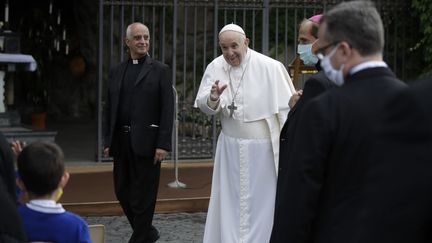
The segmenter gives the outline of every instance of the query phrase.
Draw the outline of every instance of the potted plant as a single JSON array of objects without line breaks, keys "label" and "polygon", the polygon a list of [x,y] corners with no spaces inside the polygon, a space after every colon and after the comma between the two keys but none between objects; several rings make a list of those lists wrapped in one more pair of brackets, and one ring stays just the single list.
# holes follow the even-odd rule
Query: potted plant
[{"label": "potted plant", "polygon": [[43,94],[40,96],[35,96],[33,97],[34,105],[34,109],[32,113],[31,114],[31,122],[32,126],[43,129],[46,127],[46,103],[43,97],[44,96]]},{"label": "potted plant", "polygon": [[34,127],[43,129],[47,126],[45,124],[46,118],[46,114],[48,102],[47,82],[45,78],[41,74],[41,69],[38,69],[35,80],[29,84],[31,88],[29,90],[27,99],[31,105],[31,123]]}]

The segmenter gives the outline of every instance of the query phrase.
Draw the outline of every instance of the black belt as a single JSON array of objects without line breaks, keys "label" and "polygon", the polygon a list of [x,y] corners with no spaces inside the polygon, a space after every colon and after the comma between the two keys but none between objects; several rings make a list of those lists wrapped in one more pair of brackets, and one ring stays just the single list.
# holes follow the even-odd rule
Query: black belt
[{"label": "black belt", "polygon": [[120,131],[124,133],[129,133],[131,130],[131,126],[127,125],[122,125],[124,126],[120,126]]}]

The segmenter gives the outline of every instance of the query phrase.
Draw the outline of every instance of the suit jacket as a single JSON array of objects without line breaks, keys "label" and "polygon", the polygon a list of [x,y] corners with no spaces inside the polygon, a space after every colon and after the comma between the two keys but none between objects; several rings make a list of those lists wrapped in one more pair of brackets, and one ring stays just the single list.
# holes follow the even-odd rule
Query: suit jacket
[{"label": "suit jacket", "polygon": [[275,204],[274,223],[270,242],[284,242],[285,230],[285,220],[287,219],[285,216],[285,202],[292,199],[285,197],[287,167],[289,163],[289,157],[294,149],[292,145],[296,135],[295,135],[298,125],[298,120],[305,104],[317,96],[331,88],[335,87],[335,84],[327,78],[323,71],[321,71],[312,76],[307,80],[303,89],[303,94],[298,101],[290,111],[287,119],[281,131],[280,138],[280,144],[279,163],[277,187]]},{"label": "suit jacket", "polygon": [[[416,83],[411,87],[398,93],[387,103],[384,124],[378,130],[378,136],[376,146],[380,148],[380,153],[375,152],[376,160],[388,163],[392,168],[387,178],[392,179],[387,182],[399,182],[394,185],[383,185],[388,186],[399,187],[394,190],[395,194],[388,196],[392,201],[387,212],[395,211],[392,216],[391,230],[396,232],[393,237],[381,242],[432,242],[432,150],[432,82],[430,78]],[[375,224],[383,224],[382,219]],[[382,186],[377,189],[386,190]],[[383,222],[389,225],[391,222]]]},{"label": "suit jacket", "polygon": [[419,162],[408,157],[414,151],[406,151],[403,146],[410,143],[400,138],[397,143],[392,143],[391,135],[395,132],[382,133],[381,129],[388,126],[388,105],[395,95],[407,89],[405,84],[395,78],[394,74],[387,68],[378,67],[363,70],[347,77],[345,85],[329,91],[306,104],[299,120],[299,125],[288,167],[285,196],[291,200],[286,201],[285,242],[353,243],[396,242],[425,242],[425,224],[428,220],[423,214],[429,215],[432,207],[430,183],[432,176],[432,163]]},{"label": "suit jacket", "polygon": [[[156,147],[169,151],[171,150],[171,142],[174,113],[174,96],[171,75],[168,66],[147,56],[142,68],[134,85],[135,85],[131,99],[131,106],[130,123],[131,129],[130,133],[132,150],[137,154],[143,156],[154,157]],[[114,137],[119,103],[120,92],[127,65],[127,60],[111,69],[107,85],[108,89],[105,113],[104,126],[104,143],[105,147],[110,147],[110,155],[116,156],[117,139]]]},{"label": "suit jacket", "polygon": [[411,92],[414,97],[419,105],[420,112],[424,113],[427,118],[432,119],[432,108],[431,110],[432,104],[432,76],[428,76],[430,77],[427,77],[422,80],[416,82],[410,90],[409,92]]}]

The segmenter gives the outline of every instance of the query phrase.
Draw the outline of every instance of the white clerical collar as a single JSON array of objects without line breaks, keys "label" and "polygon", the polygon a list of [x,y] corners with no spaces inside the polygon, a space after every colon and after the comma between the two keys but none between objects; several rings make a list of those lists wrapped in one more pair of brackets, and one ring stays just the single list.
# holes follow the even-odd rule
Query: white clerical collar
[{"label": "white clerical collar", "polygon": [[350,71],[350,75],[352,75],[362,70],[371,68],[380,67],[388,67],[386,63],[383,61],[366,61],[368,62],[364,62],[353,67]]},{"label": "white clerical collar", "polygon": [[137,64],[142,63],[146,60],[147,56],[149,56],[148,52],[147,54],[139,58],[135,59],[131,58],[132,62],[132,64]]},{"label": "white clerical collar", "polygon": [[45,199],[39,199],[37,200],[30,200],[30,202],[26,204],[27,207],[35,211],[45,213],[64,213],[65,211],[61,204],[57,203],[53,200]]},{"label": "white clerical collar", "polygon": [[[251,49],[248,48],[247,51],[246,55],[242,61],[242,63],[237,67],[239,67],[243,70],[246,67],[247,63],[249,60],[251,53]],[[223,67],[226,72],[228,72],[230,68],[235,68],[231,65],[224,59],[225,61]]]}]

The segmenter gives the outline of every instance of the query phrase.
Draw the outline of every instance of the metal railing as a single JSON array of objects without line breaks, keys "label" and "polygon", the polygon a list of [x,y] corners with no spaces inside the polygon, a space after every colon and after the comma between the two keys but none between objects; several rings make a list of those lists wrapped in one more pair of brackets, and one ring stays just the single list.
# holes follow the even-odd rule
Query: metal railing
[{"label": "metal railing", "polygon": [[[137,21],[142,22],[149,27],[151,36],[150,56],[167,64],[172,68],[172,78],[178,92],[179,103],[178,116],[178,155],[180,159],[209,158],[213,156],[219,128],[217,119],[205,115],[193,108],[194,99],[207,64],[220,54],[217,41],[217,35],[222,26],[232,22],[241,25],[250,39],[251,48],[277,59],[288,66],[295,55],[298,27],[302,19],[324,11],[342,0],[267,0],[259,1],[233,0],[229,1],[205,0],[140,1],[134,0],[99,0],[98,94],[97,106],[98,110],[98,161],[102,161],[102,115],[105,97],[105,84],[110,67],[126,59],[126,51],[123,41],[127,25]],[[407,3],[403,0],[375,0],[376,4],[381,13],[386,29],[386,38],[387,42],[384,55],[387,62],[400,78],[404,78],[405,52],[397,51],[404,48],[405,27],[403,20],[406,16]]]}]

